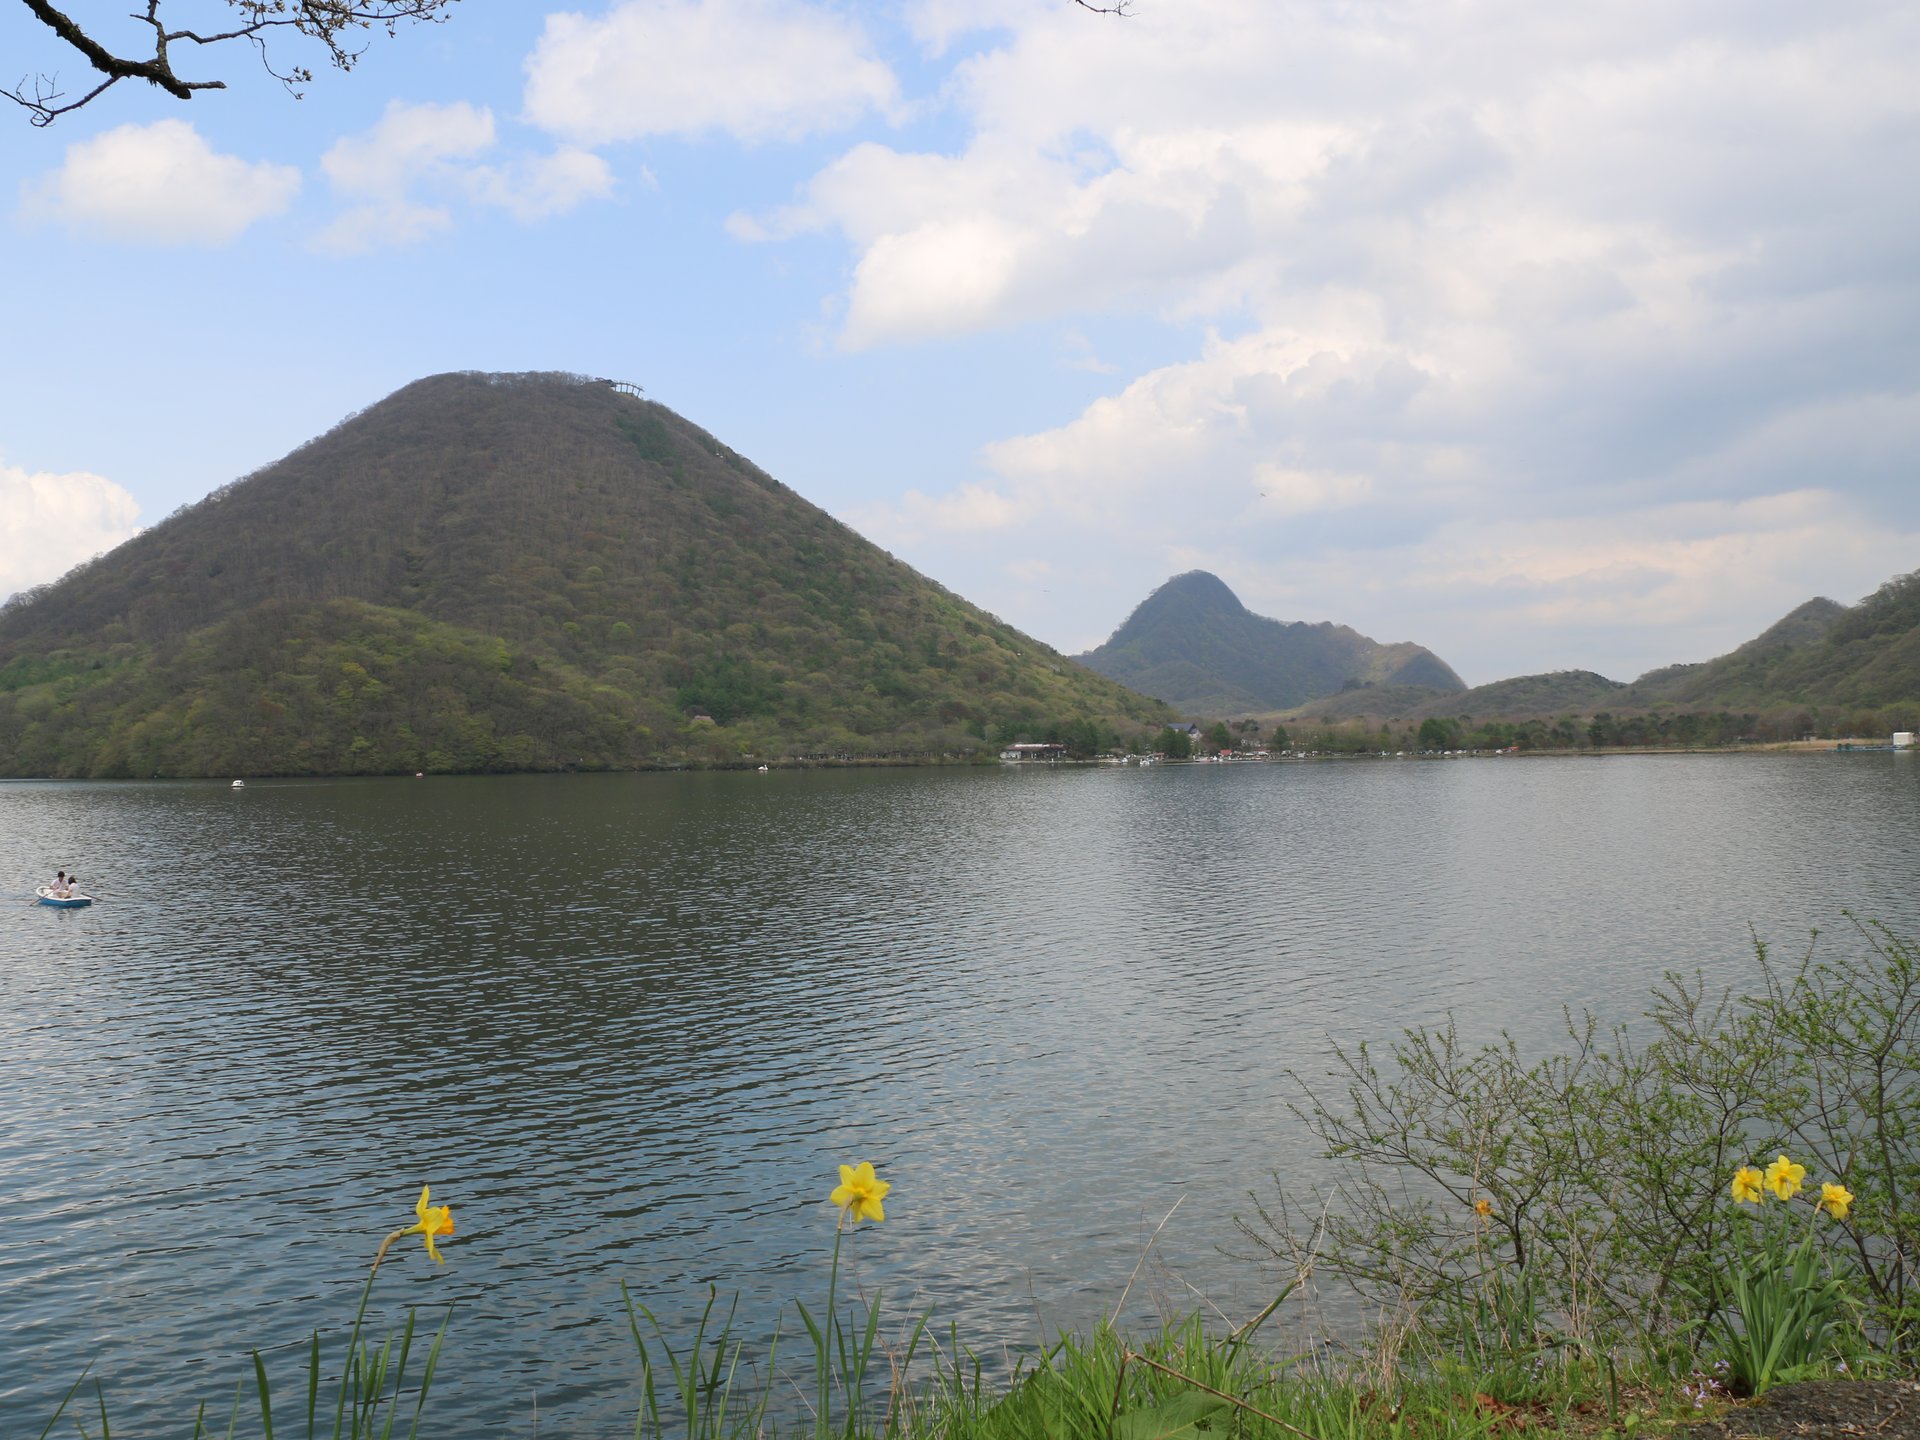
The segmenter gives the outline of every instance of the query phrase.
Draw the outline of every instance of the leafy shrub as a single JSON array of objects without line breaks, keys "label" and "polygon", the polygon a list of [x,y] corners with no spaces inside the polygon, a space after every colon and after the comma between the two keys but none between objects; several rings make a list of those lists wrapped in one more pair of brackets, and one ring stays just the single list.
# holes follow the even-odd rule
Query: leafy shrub
[{"label": "leafy shrub", "polygon": [[1453,1347],[1483,1339],[1491,1299],[1523,1292],[1537,1308],[1542,1333],[1590,1345],[1681,1350],[1695,1327],[1714,1322],[1736,1254],[1726,1182],[1749,1155],[1790,1148],[1851,1191],[1851,1214],[1814,1241],[1822,1264],[1863,1296],[1866,1335],[1904,1361],[1920,1352],[1920,1298],[1914,1290],[1920,1239],[1920,952],[1882,927],[1854,922],[1857,958],[1826,960],[1816,937],[1798,963],[1783,966],[1756,940],[1757,986],[1753,994],[1710,993],[1703,980],[1670,973],[1652,995],[1649,1041],[1569,1013],[1565,1053],[1529,1061],[1511,1038],[1472,1048],[1448,1024],[1408,1030],[1378,1059],[1370,1046],[1336,1047],[1335,1093],[1306,1084],[1295,1110],[1339,1169],[1329,1197],[1282,1192],[1240,1225],[1261,1250],[1335,1277],[1418,1338]]}]

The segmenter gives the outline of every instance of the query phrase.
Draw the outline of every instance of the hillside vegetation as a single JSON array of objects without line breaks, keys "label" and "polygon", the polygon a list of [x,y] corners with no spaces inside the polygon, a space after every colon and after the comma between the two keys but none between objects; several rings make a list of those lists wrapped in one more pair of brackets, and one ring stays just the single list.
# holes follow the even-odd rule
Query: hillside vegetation
[{"label": "hillside vegetation", "polygon": [[0,774],[73,776],[362,773],[719,763],[794,755],[969,756],[1015,736],[1063,739],[1084,750],[1159,725],[1164,707],[1084,669],[915,573],[669,409],[577,376],[449,374],[416,382],[258,473],[226,486],[54,584],[15,597],[0,612]]},{"label": "hillside vegetation", "polygon": [[1273,712],[1359,686],[1419,686],[1439,694],[1465,688],[1457,675],[1433,653],[1413,643],[1381,644],[1343,625],[1276,621],[1250,613],[1225,583],[1205,571],[1193,571],[1167,581],[1142,602],[1105,644],[1078,657],[1087,666],[1190,714]]},{"label": "hillside vegetation", "polygon": [[1893,578],[1854,607],[1820,597],[1802,604],[1752,640],[1711,661],[1658,668],[1627,684],[1585,670],[1521,676],[1454,693],[1406,687],[1358,687],[1263,718],[1299,728],[1305,721],[1338,728],[1319,737],[1326,748],[1392,748],[1397,746],[1544,747],[1707,745],[1796,739],[1806,735],[1884,738],[1890,731],[1920,729],[1920,571]]},{"label": "hillside vegetation", "polygon": [[1844,607],[1822,597],[1802,605],[1753,640],[1726,655],[1700,665],[1653,672],[1635,681],[1630,691],[1634,703],[1652,705],[1741,704],[1876,707],[1920,700],[1920,571],[1891,579],[1856,607]]}]

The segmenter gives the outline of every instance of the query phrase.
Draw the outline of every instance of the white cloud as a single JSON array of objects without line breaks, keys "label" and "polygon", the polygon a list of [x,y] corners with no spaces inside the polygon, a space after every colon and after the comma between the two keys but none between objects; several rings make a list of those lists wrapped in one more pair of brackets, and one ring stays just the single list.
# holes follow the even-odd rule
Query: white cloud
[{"label": "white cloud", "polygon": [[0,597],[57,579],[73,566],[125,541],[138,531],[139,505],[125,489],[101,476],[86,472],[31,472],[0,461]]},{"label": "white cloud", "polygon": [[910,489],[896,505],[871,506],[856,510],[851,517],[856,527],[869,534],[886,534],[894,544],[917,543],[929,535],[948,535],[998,531],[1019,523],[1022,508],[1002,493],[988,486],[967,485],[945,496],[931,497]]},{"label": "white cloud", "polygon": [[827,8],[772,0],[627,0],[597,20],[569,12],[549,16],[544,34],[527,63],[526,114],[533,123],[576,144],[591,146],[658,135],[694,136],[717,132],[745,141],[789,140],[843,127],[872,112],[893,113],[899,106],[898,83],[856,25]]},{"label": "white cloud", "polygon": [[[816,171],[786,205],[729,222],[741,240],[838,233],[850,250],[839,343],[852,350],[1043,325],[1100,340],[1117,329],[1135,356],[1154,321],[1160,359],[1080,410],[983,447],[984,478],[867,511],[868,522],[950,583],[1063,644],[1096,641],[1167,574],[1202,564],[1285,618],[1330,618],[1429,644],[1476,677],[1585,664],[1617,673],[1724,650],[1819,590],[1849,600],[1920,561],[1920,497],[1909,459],[1920,445],[1919,191],[1901,183],[1920,143],[1920,13],[1887,0],[1834,9],[1699,0],[1571,10],[1499,0],[1331,8],[1304,0],[1199,0],[1143,6],[1126,22],[1002,0],[956,10],[928,2],[911,22],[932,53],[962,49],[946,91],[958,138],[916,150],[865,140]],[[1070,578],[1039,604],[1012,568],[1050,555]]]},{"label": "white cloud", "polygon": [[480,162],[498,143],[492,110],[463,102],[410,104],[394,101],[371,130],[336,141],[321,162],[336,194],[352,202],[317,238],[318,248],[341,255],[413,244],[451,228],[454,216],[446,204],[419,200],[420,190],[506,210],[522,223],[545,219],[612,192],[612,171],[601,158],[569,146],[540,157],[517,156],[503,165]]},{"label": "white cloud", "polygon": [[468,160],[490,149],[495,143],[495,123],[490,109],[461,102],[446,104],[411,104],[390,101],[380,122],[363,134],[338,140],[323,157],[322,167],[335,188],[346,194],[384,199],[404,193],[424,174],[450,162]]},{"label": "white cloud", "polygon": [[[858,517],[863,531],[906,554],[937,551],[940,577],[985,607],[1072,653],[1098,645],[1166,577],[1199,567],[1221,576],[1253,612],[1280,619],[1346,623],[1380,641],[1414,641],[1432,648],[1474,685],[1514,674],[1583,667],[1626,680],[1662,665],[1703,660],[1727,652],[1817,593],[1851,604],[1883,579],[1913,568],[1920,546],[1920,527],[1890,527],[1843,494],[1817,487],[1738,500],[1651,504],[1602,515],[1493,517],[1473,510],[1395,535],[1375,525],[1324,534],[1277,562],[1245,509],[1215,504],[1206,487],[1174,488],[1143,501],[1118,500],[1068,517],[1016,491],[995,498],[1018,522],[984,530],[925,496]],[[1049,539],[1071,526],[1071,549]]]},{"label": "white cloud", "polygon": [[377,124],[363,134],[341,138],[324,155],[321,164],[336,194],[353,202],[317,236],[317,247],[329,253],[348,255],[413,244],[451,228],[452,215],[443,205],[421,204],[412,195],[422,184],[453,183],[470,171],[470,163],[495,145],[495,127],[491,110],[462,102],[439,105],[392,101]]},{"label": "white cloud", "polygon": [[445,206],[418,205],[399,197],[374,203],[349,207],[338,214],[315,238],[315,248],[338,257],[361,255],[385,248],[405,248],[452,229],[452,214]]},{"label": "white cloud", "polygon": [[550,155],[524,159],[506,167],[480,166],[468,178],[468,191],[476,202],[505,209],[517,219],[527,223],[572,210],[585,200],[606,198],[613,190],[613,172],[605,160],[591,152],[573,147],[563,147]]},{"label": "white cloud", "polygon": [[1254,483],[1260,487],[1254,508],[1274,516],[1287,516],[1348,508],[1364,503],[1372,497],[1374,486],[1370,476],[1348,472],[1304,470],[1264,461],[1256,470]]},{"label": "white cloud", "polygon": [[188,121],[174,119],[120,126],[68,147],[61,169],[22,186],[21,213],[25,219],[60,223],[77,232],[130,244],[172,246],[229,244],[255,222],[286,212],[301,187],[300,171],[292,167],[216,153]]},{"label": "white cloud", "polygon": [[[1408,543],[1387,548],[1331,549],[1291,567],[1280,585],[1267,570],[1228,560],[1246,581],[1243,597],[1252,608],[1339,604],[1339,618],[1378,623],[1390,612],[1403,627],[1415,615],[1421,632],[1407,636],[1433,648],[1476,684],[1517,672],[1580,667],[1628,680],[1660,665],[1705,660],[1730,650],[1817,593],[1851,604],[1873,583],[1913,567],[1920,531],[1889,529],[1842,494],[1813,488],[1734,501],[1694,501],[1632,509],[1605,516],[1452,520]],[[1847,577],[1872,577],[1847,586]]]}]

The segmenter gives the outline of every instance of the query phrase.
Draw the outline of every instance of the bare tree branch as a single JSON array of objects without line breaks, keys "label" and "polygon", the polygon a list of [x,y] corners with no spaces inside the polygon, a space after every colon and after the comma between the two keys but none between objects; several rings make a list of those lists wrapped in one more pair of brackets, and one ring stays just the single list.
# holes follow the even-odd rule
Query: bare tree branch
[{"label": "bare tree branch", "polygon": [[39,74],[30,85],[24,77],[14,89],[0,88],[0,95],[27,109],[31,124],[44,127],[61,115],[82,107],[120,80],[142,79],[180,100],[191,99],[195,91],[227,88],[223,80],[186,80],[175,71],[169,47],[178,41],[206,47],[239,39],[253,42],[265,68],[294,94],[314,77],[311,69],[300,65],[277,70],[269,55],[266,42],[274,32],[289,31],[325,47],[330,65],[349,71],[367,47],[363,34],[381,28],[391,37],[401,23],[436,23],[457,0],[225,0],[237,16],[231,29],[209,33],[167,28],[161,13],[162,0],[146,0],[144,12],[132,15],[153,31],[153,52],[147,57],[119,55],[48,0],[21,0],[28,10],[104,79],[77,99],[67,101],[56,75]]}]

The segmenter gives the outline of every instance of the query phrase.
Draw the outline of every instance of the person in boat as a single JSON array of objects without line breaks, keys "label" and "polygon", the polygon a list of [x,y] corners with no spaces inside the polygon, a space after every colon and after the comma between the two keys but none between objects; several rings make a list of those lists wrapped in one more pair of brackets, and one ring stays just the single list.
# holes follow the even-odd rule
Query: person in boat
[{"label": "person in boat", "polygon": [[58,897],[67,885],[66,873],[63,869],[58,871],[55,878],[49,885],[49,891]]},{"label": "person in boat", "polygon": [[77,891],[77,875],[68,874],[66,884],[66,888],[61,898],[72,898]]}]

